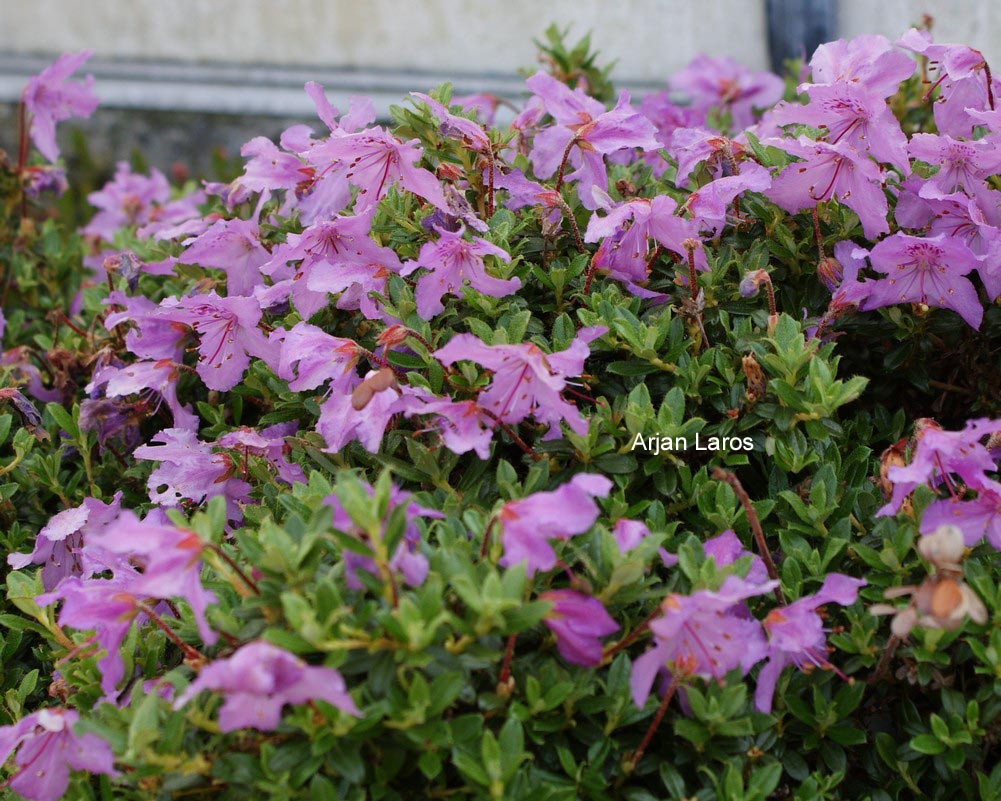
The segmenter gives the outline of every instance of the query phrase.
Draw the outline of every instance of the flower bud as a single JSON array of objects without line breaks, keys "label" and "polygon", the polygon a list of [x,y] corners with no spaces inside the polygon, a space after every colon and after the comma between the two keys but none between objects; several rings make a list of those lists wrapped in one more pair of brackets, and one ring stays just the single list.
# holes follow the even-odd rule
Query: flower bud
[{"label": "flower bud", "polygon": [[842,266],[837,260],[830,256],[826,256],[819,261],[817,265],[817,275],[822,284],[832,293],[841,283],[844,275]]}]

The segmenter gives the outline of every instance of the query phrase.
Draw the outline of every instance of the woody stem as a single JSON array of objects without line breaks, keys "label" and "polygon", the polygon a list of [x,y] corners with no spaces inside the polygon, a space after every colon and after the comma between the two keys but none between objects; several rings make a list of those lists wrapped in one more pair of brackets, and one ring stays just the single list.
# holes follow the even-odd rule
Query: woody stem
[{"label": "woody stem", "polygon": [[512,660],[517,634],[511,634],[508,639],[505,647],[505,651],[500,673],[498,679],[498,685],[502,686],[507,684],[510,678],[510,665]]},{"label": "woody stem", "polygon": [[887,671],[890,663],[901,641],[897,635],[891,635],[881,656],[873,672],[868,679],[868,684],[872,685],[879,681]]},{"label": "woody stem", "polygon": [[161,629],[170,640],[181,649],[187,659],[207,661],[207,658],[199,651],[190,645],[182,641],[178,636],[149,605],[141,601],[136,601],[136,607],[147,615],[147,616],[157,627]]},{"label": "woody stem", "polygon": [[676,684],[672,679],[650,724],[642,740],[639,745],[629,757],[627,763],[630,772],[638,764],[664,717],[668,706],[674,695],[676,688]]},{"label": "woody stem", "polygon": [[[758,517],[748,494],[735,474],[717,467],[713,471],[712,476],[714,480],[725,482],[731,486],[743,507],[759,551],[764,562],[770,579],[778,582],[779,576]],[[777,600],[780,605],[785,605],[785,600],[780,584],[777,584],[774,591]]]},{"label": "woody stem", "polygon": [[634,642],[648,629],[650,624],[657,616],[661,612],[660,607],[657,607],[638,625],[630,632],[620,640],[608,648],[603,655],[603,661],[608,659]]},{"label": "woody stem", "polygon": [[491,517],[484,531],[480,552],[481,559],[486,557],[488,554],[492,531],[497,521],[497,517]]},{"label": "woody stem", "polygon": [[818,210],[816,206],[814,206],[811,211],[812,215],[813,229],[818,252],[818,257],[821,261],[825,258],[825,254],[822,236],[820,228]]},{"label": "woody stem", "polygon": [[990,68],[986,61],[984,63],[984,68],[987,85],[987,93],[988,103],[991,110],[995,110],[995,105],[992,84],[992,76]]},{"label": "woody stem", "polygon": [[571,151],[573,147],[577,142],[576,137],[573,137],[568,143],[562,157],[557,176],[555,187],[555,192],[560,192],[563,184],[566,168]]},{"label": "woody stem", "polygon": [[212,543],[207,546],[222,559],[236,574],[247,586],[255,595],[261,595],[260,590],[256,584],[224,550],[218,544]]}]

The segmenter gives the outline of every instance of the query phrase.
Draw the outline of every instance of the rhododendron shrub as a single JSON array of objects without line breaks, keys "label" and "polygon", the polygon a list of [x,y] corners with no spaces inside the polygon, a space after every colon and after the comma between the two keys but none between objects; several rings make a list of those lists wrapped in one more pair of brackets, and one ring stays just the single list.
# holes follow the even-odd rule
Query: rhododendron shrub
[{"label": "rhododendron shrub", "polygon": [[1,624],[0,796],[25,799],[328,798],[656,799],[884,799],[1001,797],[1001,556],[1001,122],[998,85],[981,53],[912,29],[895,42],[873,35],[821,45],[793,82],[702,55],[645,98],[615,92],[584,41],[572,48],[550,30],[542,63],[506,120],[498,98],[420,86],[382,121],[365,98],[335,110],[317,83],[305,84],[318,120],[246,143],[238,175],[173,187],[163,173],[122,162],[87,198],[86,221],[76,229],[52,205],[77,172],[60,154],[57,131],[96,108],[85,53],[64,55],[23,91],[19,152],[0,156],[0,533],[6,552]]}]

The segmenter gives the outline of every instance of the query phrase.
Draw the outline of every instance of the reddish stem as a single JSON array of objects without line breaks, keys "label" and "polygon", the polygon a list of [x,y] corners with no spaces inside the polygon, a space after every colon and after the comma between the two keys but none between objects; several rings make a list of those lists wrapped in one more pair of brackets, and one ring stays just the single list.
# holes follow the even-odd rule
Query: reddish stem
[{"label": "reddish stem", "polygon": [[204,662],[208,661],[206,657],[195,648],[181,640],[178,636],[149,605],[144,602],[136,601],[137,608],[146,614],[149,619],[159,628],[163,631],[170,640],[181,649],[187,659]]},{"label": "reddish stem", "polygon": [[565,171],[572,148],[577,144],[577,140],[574,136],[568,143],[562,157],[557,176],[555,187],[555,192],[560,192],[564,181]]},{"label": "reddish stem", "polygon": [[616,643],[611,646],[604,652],[603,657],[606,660],[633,643],[648,629],[650,624],[658,615],[661,611],[659,605],[637,626],[628,634]]},{"label": "reddish stem", "polygon": [[818,210],[816,206],[811,209],[814,234],[818,251],[818,257],[821,262],[825,259],[825,253],[819,220]]},{"label": "reddish stem", "polygon": [[498,680],[498,686],[503,686],[507,685],[510,678],[510,666],[513,656],[515,643],[517,635],[512,633],[507,640],[501,670]]},{"label": "reddish stem", "polygon": [[488,172],[487,199],[486,212],[488,220],[493,216],[494,212],[495,176],[495,158],[492,143],[488,142],[488,159],[489,157]]},{"label": "reddish stem", "polygon": [[[779,581],[779,575],[766,541],[759,519],[748,494],[735,474],[717,467],[713,471],[712,476],[714,480],[725,482],[731,486],[743,507],[759,551],[764,562],[770,579],[775,581]],[[780,605],[785,605],[785,600],[780,584],[777,584],[774,591],[777,600]]]},{"label": "reddish stem", "polygon": [[480,552],[481,559],[487,558],[492,531],[497,521],[497,517],[491,517],[484,531]]},{"label": "reddish stem", "polygon": [[259,587],[256,584],[225,551],[218,544],[211,543],[207,546],[222,559],[238,576],[254,594],[259,595],[261,594]]},{"label": "reddish stem", "polygon": [[665,715],[669,704],[675,694],[676,684],[672,679],[650,724],[640,744],[630,756],[627,761],[629,773],[638,764]]},{"label": "reddish stem", "polygon": [[987,82],[987,95],[989,106],[992,111],[995,110],[995,105],[992,84],[992,77],[990,68],[986,61],[984,63],[984,69]]}]

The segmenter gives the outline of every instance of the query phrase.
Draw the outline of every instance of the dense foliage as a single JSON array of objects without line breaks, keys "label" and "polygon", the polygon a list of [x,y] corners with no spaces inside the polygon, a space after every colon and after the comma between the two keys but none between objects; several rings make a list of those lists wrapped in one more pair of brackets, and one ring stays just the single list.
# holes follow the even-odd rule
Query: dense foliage
[{"label": "dense foliage", "polygon": [[913,29],[895,44],[876,36],[822,45],[795,84],[704,56],[638,103],[614,92],[585,41],[570,49],[554,31],[515,118],[496,97],[453,98],[448,85],[410,97],[384,128],[362,98],[339,116],[316,84],[306,84],[322,124],[247,142],[245,170],[233,182],[172,187],[160,172],[136,173],[125,163],[89,200],[94,216],[75,233],[48,210],[67,184],[55,124],[96,108],[90,82],[72,78],[89,54],[64,56],[26,87],[19,150],[0,166],[3,355],[0,364],[0,526],[9,566],[1,612],[3,793],[34,799],[411,799],[818,799],[1001,798],[1001,482],[1001,211],[1000,86],[978,52]]}]

